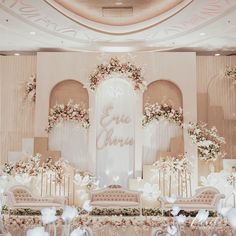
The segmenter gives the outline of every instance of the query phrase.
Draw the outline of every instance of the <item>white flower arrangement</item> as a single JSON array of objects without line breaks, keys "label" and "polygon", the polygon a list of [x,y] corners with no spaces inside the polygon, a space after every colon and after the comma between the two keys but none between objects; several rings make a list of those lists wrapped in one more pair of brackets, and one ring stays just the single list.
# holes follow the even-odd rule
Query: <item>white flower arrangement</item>
[{"label": "white flower arrangement", "polygon": [[133,84],[134,90],[144,90],[146,87],[145,82],[142,77],[141,72],[142,69],[139,67],[137,67],[129,62],[123,63],[117,58],[115,57],[116,58],[111,58],[109,62],[106,64],[102,64],[98,65],[96,69],[90,76],[90,85],[89,85],[91,90],[95,90],[100,83],[100,82],[104,80],[113,73],[118,73],[124,75],[125,75],[130,79],[131,79]]},{"label": "white flower arrangement", "polygon": [[36,98],[36,77],[35,75],[31,75],[28,80],[25,86],[25,94],[26,98],[30,101],[35,102]]},{"label": "white flower arrangement", "polygon": [[85,187],[87,187],[89,189],[93,189],[97,187],[99,183],[99,182],[93,174],[89,172],[85,171],[80,171],[74,175],[74,179],[73,181],[76,186]]},{"label": "white flower arrangement", "polygon": [[36,156],[31,157],[27,160],[21,160],[13,164],[11,163],[5,163],[2,170],[6,174],[15,176],[18,175],[23,175],[27,174],[29,176],[37,176],[40,172],[41,171],[40,166],[40,160],[41,156],[40,154],[36,154]]},{"label": "white flower arrangement", "polygon": [[48,157],[44,163],[42,163],[42,167],[41,168],[43,173],[46,173],[52,176],[54,181],[57,183],[61,183],[63,180],[64,176],[64,172],[66,164],[66,163],[67,162],[62,159],[60,159],[54,162],[52,157]]},{"label": "white flower arrangement", "polygon": [[192,169],[192,167],[191,163],[188,158],[184,155],[180,155],[177,157],[170,157],[170,156],[159,158],[161,159],[157,161],[152,165],[156,167],[156,169],[164,171],[168,175],[181,173],[180,174],[190,173]]},{"label": "white flower arrangement", "polygon": [[156,120],[158,121],[162,119],[166,119],[170,121],[170,122],[174,122],[181,126],[182,126],[183,120],[183,112],[181,108],[177,109],[179,110],[174,109],[171,105],[165,104],[160,104],[156,103],[152,104],[147,103],[144,108],[144,112],[143,116],[142,125],[145,126],[151,122],[152,120]]},{"label": "white flower arrangement", "polygon": [[197,145],[199,153],[200,160],[210,161],[214,161],[220,158],[224,157],[225,153],[221,151],[222,146],[225,142],[224,138],[219,136],[216,127],[212,127],[211,129],[207,129],[206,124],[200,123],[200,124],[190,122],[188,128],[188,132],[191,138],[193,143]]},{"label": "white flower arrangement", "polygon": [[225,74],[226,78],[228,78],[232,80],[234,82],[232,83],[236,85],[236,67],[228,67],[230,66],[226,67]]},{"label": "white flower arrangement", "polygon": [[60,122],[64,120],[69,120],[73,121],[78,122],[83,126],[81,127],[88,128],[89,126],[89,118],[88,111],[80,104],[73,104],[73,103],[71,99],[66,105],[62,104],[56,104],[50,111],[48,118],[48,126],[46,129],[47,132],[50,132],[55,125]]},{"label": "white flower arrangement", "polygon": [[[224,219],[216,217],[207,217],[207,211],[203,210],[199,213],[197,218],[187,217],[181,215],[174,217],[169,216],[165,217],[158,216],[146,217],[139,217],[135,216],[133,217],[115,216],[99,217],[84,216],[75,218],[71,224],[71,228],[73,233],[73,230],[79,228],[82,230],[87,228],[92,227],[97,230],[104,230],[104,226],[110,226],[110,234],[116,234],[118,230],[126,230],[126,227],[134,227],[135,231],[139,230],[148,232],[153,229],[153,232],[158,233],[158,232],[164,235],[176,232],[179,236],[181,230],[176,223],[181,224],[181,227],[186,227],[193,231],[200,230],[200,232],[214,232],[219,235],[232,234],[232,228],[236,230],[236,209],[232,208],[227,215],[227,219]],[[17,230],[21,229],[25,227],[30,228],[41,225],[41,221],[40,216],[30,216],[20,217],[16,215],[11,215],[5,219],[5,224],[7,229],[12,229]],[[35,230],[34,234],[26,234],[29,235],[47,235],[44,228],[40,227],[42,229]],[[56,226],[59,227],[63,226],[63,221],[57,219]],[[181,218],[177,221],[176,219],[177,217]]]},{"label": "white flower arrangement", "polygon": [[54,181],[57,183],[61,183],[64,177],[64,170],[66,163],[67,162],[62,159],[54,162],[52,157],[48,157],[45,162],[43,162],[40,166],[40,160],[41,156],[40,154],[36,154],[36,156],[31,157],[27,160],[21,160],[13,164],[11,163],[6,163],[3,165],[2,172],[6,174],[15,177],[18,182],[22,182],[20,183],[26,182],[31,180],[31,177],[41,175],[39,174],[45,173],[52,176]]}]

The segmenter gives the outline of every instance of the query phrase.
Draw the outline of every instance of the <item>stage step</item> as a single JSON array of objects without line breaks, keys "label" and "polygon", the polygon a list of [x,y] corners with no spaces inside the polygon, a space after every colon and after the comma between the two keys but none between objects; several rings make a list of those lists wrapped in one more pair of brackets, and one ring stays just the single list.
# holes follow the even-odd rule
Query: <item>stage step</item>
[{"label": "stage step", "polygon": [[20,160],[22,160],[31,156],[33,156],[39,153],[42,155],[41,160],[44,161],[50,156],[54,158],[53,159],[57,160],[60,159],[61,155],[61,153],[60,151],[48,150],[48,138],[46,137],[35,137],[33,138],[23,138],[22,141],[21,150],[19,151],[9,151],[8,154],[8,161],[11,162],[16,162]]}]

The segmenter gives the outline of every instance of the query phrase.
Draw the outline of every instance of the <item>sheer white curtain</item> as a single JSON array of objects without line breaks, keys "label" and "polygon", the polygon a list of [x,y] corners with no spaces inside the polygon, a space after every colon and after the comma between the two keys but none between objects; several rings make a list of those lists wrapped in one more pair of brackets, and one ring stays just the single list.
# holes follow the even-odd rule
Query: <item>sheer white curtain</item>
[{"label": "sheer white curtain", "polygon": [[72,165],[80,170],[87,170],[88,161],[87,148],[88,130],[84,128],[78,123],[71,121],[63,121],[55,126],[52,130],[49,135],[49,150],[61,151],[61,157],[66,160]]},{"label": "sheer white curtain", "polygon": [[133,176],[134,160],[134,148],[135,126],[135,116],[136,110],[135,97],[135,93],[131,84],[127,81],[115,76],[109,79],[108,79],[100,84],[96,92],[96,126],[97,138],[96,142],[97,152],[97,175],[100,180],[101,186],[112,184],[119,184],[126,187],[128,183],[128,178]]},{"label": "sheer white curtain", "polygon": [[162,119],[164,120],[156,121],[154,120],[144,128],[144,132],[143,153],[143,164],[153,164],[156,160],[156,156],[158,151],[169,151],[171,138],[175,137],[179,137],[182,136],[182,128],[176,124],[168,121],[169,120]]}]

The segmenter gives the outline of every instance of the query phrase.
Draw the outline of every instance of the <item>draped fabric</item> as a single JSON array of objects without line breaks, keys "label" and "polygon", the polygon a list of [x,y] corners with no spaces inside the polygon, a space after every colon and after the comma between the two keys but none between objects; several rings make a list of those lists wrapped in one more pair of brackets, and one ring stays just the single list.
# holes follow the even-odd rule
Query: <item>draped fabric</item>
[{"label": "draped fabric", "polygon": [[88,142],[87,144],[88,138],[88,130],[82,127],[79,123],[72,121],[63,121],[55,126],[52,130],[49,135],[49,148],[50,150],[61,151],[61,157],[66,160],[73,166],[80,170],[87,170],[88,164],[88,155],[87,150]]},{"label": "draped fabric", "polygon": [[144,128],[144,132],[143,151],[143,164],[153,164],[156,160],[157,153],[160,151],[170,151],[170,144],[171,138],[178,137],[182,136],[182,128],[178,125],[174,123],[164,119],[163,120],[157,121],[153,121]]},{"label": "draped fabric", "polygon": [[97,135],[96,139],[97,157],[97,175],[100,180],[101,186],[112,184],[119,184],[123,186],[127,186],[129,177],[132,177],[134,165],[134,147],[135,125],[135,116],[136,110],[135,97],[135,93],[131,84],[127,81],[118,77],[113,77],[103,82],[98,86],[96,93],[96,118],[95,116]]}]

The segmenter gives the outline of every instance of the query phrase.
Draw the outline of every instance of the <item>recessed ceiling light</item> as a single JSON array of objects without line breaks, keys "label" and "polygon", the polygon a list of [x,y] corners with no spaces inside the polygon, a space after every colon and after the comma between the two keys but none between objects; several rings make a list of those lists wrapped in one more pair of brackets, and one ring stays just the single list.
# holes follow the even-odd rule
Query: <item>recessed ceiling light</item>
[{"label": "recessed ceiling light", "polygon": [[134,48],[133,47],[125,46],[102,46],[104,47],[100,47],[100,50],[104,52],[129,52],[134,51]]},{"label": "recessed ceiling light", "polygon": [[15,56],[19,56],[21,54],[19,53],[14,53]]},{"label": "recessed ceiling light", "polygon": [[31,30],[30,35],[36,35],[36,32],[32,31]]},{"label": "recessed ceiling light", "polygon": [[117,2],[114,4],[118,6],[123,5],[123,2],[118,1],[119,2]]},{"label": "recessed ceiling light", "polygon": [[201,31],[200,36],[203,36],[207,34],[203,32],[202,32]]},{"label": "recessed ceiling light", "polygon": [[222,54],[216,53],[215,56],[220,56]]}]

